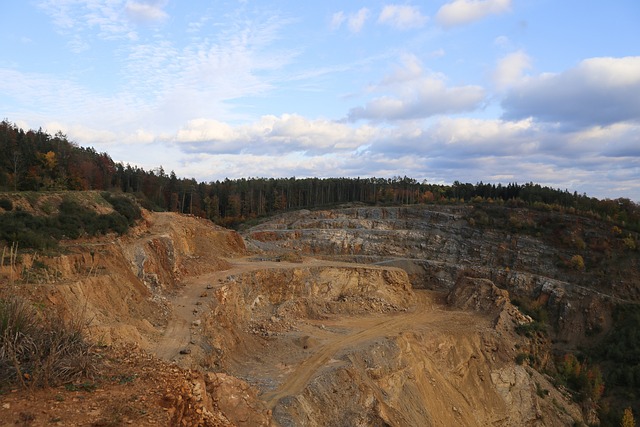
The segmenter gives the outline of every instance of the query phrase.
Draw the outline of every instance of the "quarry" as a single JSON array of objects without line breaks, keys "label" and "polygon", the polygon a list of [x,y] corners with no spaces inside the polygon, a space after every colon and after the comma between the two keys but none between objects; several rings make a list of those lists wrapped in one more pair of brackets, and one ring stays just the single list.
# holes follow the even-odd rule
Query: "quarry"
[{"label": "quarry", "polygon": [[71,385],[42,390],[14,389],[0,396],[0,425],[56,425],[359,426],[523,426],[557,426],[597,423],[597,415],[587,404],[578,404],[564,387],[557,387],[544,367],[553,356],[548,336],[521,333],[536,322],[512,303],[515,298],[543,302],[555,321],[554,339],[569,347],[579,344],[589,330],[605,330],[611,322],[610,307],[616,296],[587,288],[563,275],[553,261],[558,251],[536,237],[480,230],[469,224],[471,207],[442,206],[384,207],[349,206],[337,209],[285,213],[237,233],[189,215],[144,211],[143,219],[125,235],[67,241],[60,256],[24,255],[19,268],[3,264],[3,296],[13,294],[60,311],[70,318],[82,318],[101,364],[93,377]]}]

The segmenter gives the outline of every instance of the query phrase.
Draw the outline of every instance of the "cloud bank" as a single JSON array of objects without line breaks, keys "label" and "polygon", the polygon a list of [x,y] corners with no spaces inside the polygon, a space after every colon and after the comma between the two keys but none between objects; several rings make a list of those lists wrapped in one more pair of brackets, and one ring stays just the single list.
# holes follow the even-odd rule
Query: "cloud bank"
[{"label": "cloud bank", "polygon": [[559,73],[546,73],[526,79],[512,88],[502,101],[502,106],[505,112],[503,117],[507,119],[517,119],[531,117],[542,122],[563,123],[583,127],[594,125],[605,126],[624,121],[640,122],[640,57],[625,57],[623,58],[592,58],[584,60],[575,67]]}]

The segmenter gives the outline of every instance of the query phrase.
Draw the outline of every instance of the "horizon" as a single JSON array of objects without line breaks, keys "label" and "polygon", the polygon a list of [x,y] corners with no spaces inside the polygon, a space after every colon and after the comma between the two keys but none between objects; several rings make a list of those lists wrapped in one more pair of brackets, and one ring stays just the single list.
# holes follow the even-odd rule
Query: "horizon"
[{"label": "horizon", "polygon": [[41,128],[52,135],[61,130],[71,142],[109,154],[115,161],[151,170],[160,167],[200,182],[248,178],[388,178],[405,176],[434,184],[451,185],[453,181],[497,184],[531,183],[599,198],[640,200],[640,58],[636,41],[640,39],[640,3],[630,0],[612,3],[539,0],[464,0],[396,3],[379,1],[294,3],[281,0],[254,4],[248,1],[92,0],[39,0],[2,5],[0,39],[4,48],[0,58],[0,110],[7,120],[26,130]]}]

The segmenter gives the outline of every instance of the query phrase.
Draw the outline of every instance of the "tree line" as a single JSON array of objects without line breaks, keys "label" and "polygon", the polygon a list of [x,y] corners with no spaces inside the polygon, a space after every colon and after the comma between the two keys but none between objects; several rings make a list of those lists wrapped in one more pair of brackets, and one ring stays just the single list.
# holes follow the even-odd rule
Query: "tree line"
[{"label": "tree line", "polygon": [[207,218],[221,225],[233,227],[245,221],[292,209],[310,209],[357,202],[370,205],[397,205],[427,203],[495,202],[589,213],[640,231],[640,206],[631,200],[623,198],[599,200],[589,196],[532,183],[518,184],[463,183],[456,181],[449,185],[420,182],[408,176],[387,178],[257,178],[228,179],[209,182],[198,182],[192,178],[180,178],[172,171],[168,173],[161,167],[147,171],[139,167],[114,161],[107,153],[99,153],[95,149],[79,146],[60,132],[52,136],[41,129],[26,131],[5,119],[0,124],[0,191],[55,191],[92,190],[115,191],[134,194],[143,206],[149,209],[180,212]]}]

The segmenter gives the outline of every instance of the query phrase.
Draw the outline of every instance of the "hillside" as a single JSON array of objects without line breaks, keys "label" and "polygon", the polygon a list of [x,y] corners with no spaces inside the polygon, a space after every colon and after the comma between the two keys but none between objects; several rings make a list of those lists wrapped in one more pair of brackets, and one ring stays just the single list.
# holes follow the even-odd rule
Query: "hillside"
[{"label": "hillside", "polygon": [[625,229],[640,231],[640,207],[630,199],[601,200],[585,195],[531,183],[464,183],[456,181],[449,185],[421,182],[408,176],[353,178],[247,178],[209,182],[198,182],[192,178],[180,178],[172,171],[167,173],[161,165],[148,171],[136,166],[114,162],[107,153],[99,153],[89,147],[80,147],[60,132],[52,136],[41,130],[23,130],[4,119],[0,124],[0,191],[14,192],[69,191],[106,191],[130,195],[148,210],[185,213],[208,219],[222,226],[233,228],[283,212],[304,209],[331,208],[344,203],[357,203],[369,206],[390,206],[423,204],[452,205],[472,203],[491,203],[580,214],[613,223]]},{"label": "hillside", "polygon": [[[638,270],[637,233],[592,218],[550,211],[489,205],[444,206],[422,205],[393,208],[365,207],[291,212],[271,219],[238,234],[192,216],[144,211],[126,232],[82,233],[79,239],[63,240],[45,251],[21,251],[17,260],[1,265],[0,297],[6,301],[16,296],[26,299],[43,317],[55,312],[85,322],[95,367],[84,377],[61,383],[41,392],[30,385],[39,372],[31,372],[23,390],[19,383],[1,393],[0,417],[6,424],[50,424],[117,425],[129,422],[139,425],[524,425],[568,425],[597,422],[598,411],[604,425],[618,425],[622,406],[638,404],[623,391],[634,387],[623,374],[618,380],[608,363],[620,366],[615,356],[600,350],[620,325],[634,318],[623,313],[638,302]],[[13,195],[12,205],[37,217],[56,217],[67,194],[45,194],[30,201]],[[118,212],[101,193],[77,193],[76,201],[99,216]],[[604,401],[598,371],[599,365],[605,372]],[[579,254],[584,264],[572,262]]]}]

